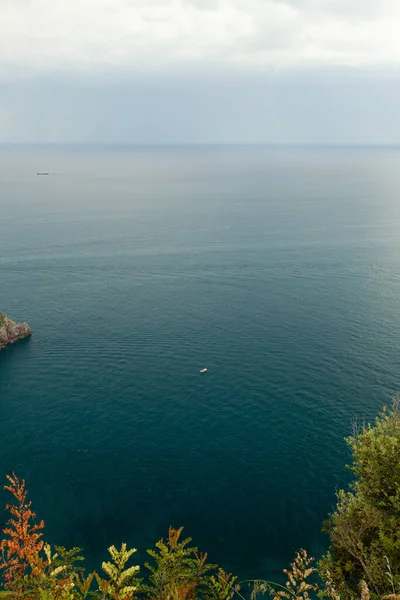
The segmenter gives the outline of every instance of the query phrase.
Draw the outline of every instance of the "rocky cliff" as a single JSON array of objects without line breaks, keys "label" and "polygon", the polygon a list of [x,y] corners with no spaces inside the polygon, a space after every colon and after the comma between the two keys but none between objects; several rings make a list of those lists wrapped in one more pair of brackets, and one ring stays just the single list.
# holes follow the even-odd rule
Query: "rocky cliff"
[{"label": "rocky cliff", "polygon": [[0,350],[9,344],[13,343],[19,340],[31,336],[31,329],[27,323],[16,323],[13,321],[3,313],[0,312]]}]

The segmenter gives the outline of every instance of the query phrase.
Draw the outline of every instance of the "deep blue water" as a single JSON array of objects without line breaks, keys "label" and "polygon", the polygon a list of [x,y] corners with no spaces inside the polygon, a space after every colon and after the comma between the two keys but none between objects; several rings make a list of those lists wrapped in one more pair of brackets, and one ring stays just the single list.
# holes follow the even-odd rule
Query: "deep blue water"
[{"label": "deep blue water", "polygon": [[[15,319],[30,321],[34,336],[0,353],[0,476],[13,470],[26,479],[37,513],[45,519],[47,538],[53,543],[84,546],[90,567],[104,558],[108,544],[126,541],[138,548],[143,561],[146,548],[167,532],[168,525],[183,526],[210,558],[244,577],[272,576],[285,567],[298,546],[320,554],[326,541],[320,532],[322,521],[333,506],[335,489],[349,481],[344,465],[349,458],[344,441],[354,418],[372,418],[400,387],[400,150],[390,149],[174,148],[167,149],[3,147],[0,151],[0,308]],[[36,171],[50,171],[49,177],[37,177]]]}]

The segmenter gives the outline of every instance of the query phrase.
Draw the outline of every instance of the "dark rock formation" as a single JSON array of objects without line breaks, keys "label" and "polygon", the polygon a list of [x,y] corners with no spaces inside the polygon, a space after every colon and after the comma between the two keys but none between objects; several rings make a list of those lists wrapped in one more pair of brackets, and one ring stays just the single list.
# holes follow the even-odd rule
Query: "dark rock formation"
[{"label": "dark rock formation", "polygon": [[13,343],[19,340],[31,336],[31,329],[27,323],[16,323],[9,318],[3,313],[0,312],[0,350],[9,344]]}]

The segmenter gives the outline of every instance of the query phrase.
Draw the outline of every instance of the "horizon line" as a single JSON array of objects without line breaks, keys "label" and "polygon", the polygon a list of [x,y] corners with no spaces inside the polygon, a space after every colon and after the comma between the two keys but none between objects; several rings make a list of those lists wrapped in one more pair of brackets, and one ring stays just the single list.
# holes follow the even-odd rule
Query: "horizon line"
[{"label": "horizon line", "polygon": [[146,143],[124,142],[112,142],[98,141],[94,142],[72,141],[59,141],[55,142],[35,141],[24,142],[6,141],[0,141],[0,146],[72,146],[87,147],[154,148],[202,147],[258,147],[281,148],[400,148],[400,141],[397,143],[364,143],[360,142],[354,143],[334,143],[326,142],[322,143],[292,142],[188,142],[158,142]]}]

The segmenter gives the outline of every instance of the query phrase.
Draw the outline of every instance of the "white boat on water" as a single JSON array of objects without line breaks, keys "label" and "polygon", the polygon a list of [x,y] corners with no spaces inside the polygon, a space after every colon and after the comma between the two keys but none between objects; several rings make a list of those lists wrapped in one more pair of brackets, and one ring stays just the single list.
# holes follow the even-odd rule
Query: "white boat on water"
[{"label": "white boat on water", "polygon": [[200,370],[200,373],[205,373],[207,370],[207,368],[204,368]]}]

